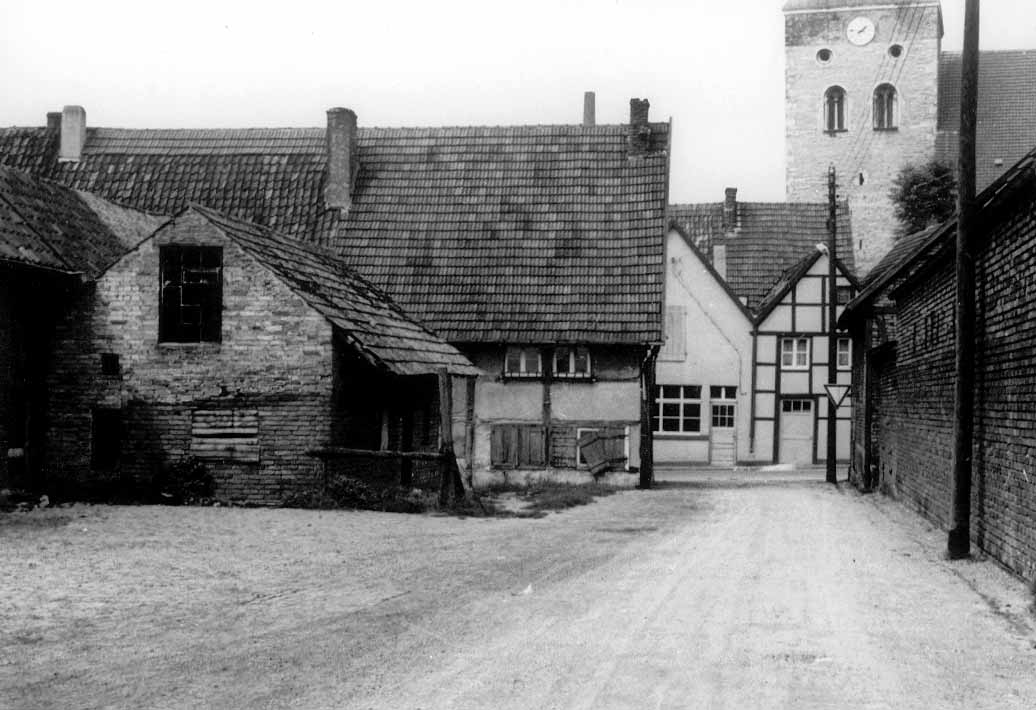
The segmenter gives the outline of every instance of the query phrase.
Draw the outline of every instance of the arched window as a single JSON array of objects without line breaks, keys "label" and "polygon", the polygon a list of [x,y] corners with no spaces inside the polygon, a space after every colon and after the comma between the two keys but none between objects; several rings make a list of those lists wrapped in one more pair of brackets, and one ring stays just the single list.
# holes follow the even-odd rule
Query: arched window
[{"label": "arched window", "polygon": [[888,130],[895,129],[897,125],[897,93],[895,87],[888,83],[880,85],[875,89],[873,99],[873,126],[875,130]]},{"label": "arched window", "polygon": [[824,100],[824,127],[827,132],[846,131],[846,96],[845,91],[842,87],[836,86],[832,86],[825,91]]}]

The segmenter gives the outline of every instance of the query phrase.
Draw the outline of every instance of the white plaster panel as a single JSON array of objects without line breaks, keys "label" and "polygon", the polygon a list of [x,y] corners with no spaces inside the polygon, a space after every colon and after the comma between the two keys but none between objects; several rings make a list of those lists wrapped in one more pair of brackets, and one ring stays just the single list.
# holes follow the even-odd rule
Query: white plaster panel
[{"label": "white plaster panel", "polygon": [[676,463],[692,462],[697,463],[707,463],[709,459],[709,440],[691,440],[659,439],[654,440],[654,454],[656,462],[661,463],[669,462]]},{"label": "white plaster panel", "polygon": [[762,390],[773,390],[775,383],[775,366],[759,366],[757,369],[757,375],[756,388]]},{"label": "white plaster panel", "polygon": [[551,387],[552,417],[556,420],[639,420],[640,412],[640,387],[638,381],[623,382],[572,383],[555,381]]},{"label": "white plaster panel", "polygon": [[781,383],[780,390],[782,394],[805,394],[810,392],[809,387],[809,374],[805,371],[782,371],[781,376]]}]

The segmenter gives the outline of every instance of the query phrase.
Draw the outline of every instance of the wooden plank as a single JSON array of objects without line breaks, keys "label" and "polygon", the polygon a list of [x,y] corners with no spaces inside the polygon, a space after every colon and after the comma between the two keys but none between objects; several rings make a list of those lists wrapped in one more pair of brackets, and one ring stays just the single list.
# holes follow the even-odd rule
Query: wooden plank
[{"label": "wooden plank", "polygon": [[412,452],[381,450],[358,449],[347,447],[331,446],[308,450],[306,454],[319,458],[349,457],[400,458],[415,460],[437,461],[442,457],[439,452],[418,451]]}]

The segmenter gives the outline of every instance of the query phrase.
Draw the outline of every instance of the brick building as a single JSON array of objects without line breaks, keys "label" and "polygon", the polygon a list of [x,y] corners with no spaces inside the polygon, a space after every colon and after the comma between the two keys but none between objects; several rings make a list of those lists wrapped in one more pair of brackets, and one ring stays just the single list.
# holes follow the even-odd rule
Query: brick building
[{"label": "brick building", "polygon": [[[950,518],[955,366],[955,219],[938,227],[901,240],[876,269],[865,289],[849,305],[840,322],[851,329],[857,345],[853,377],[856,414],[852,475],[857,484],[877,487],[905,501],[939,526],[948,527]],[[1027,579],[1036,580],[1036,478],[1032,475],[1036,447],[1036,354],[1032,348],[1036,298],[1031,287],[1036,277],[1036,171],[1036,154],[1034,150],[979,194],[979,232],[976,239],[976,323],[975,418],[971,532],[976,545]]]},{"label": "brick building", "polygon": [[[789,0],[784,4],[786,77],[786,190],[789,201],[816,201],[826,197],[828,165],[836,165],[840,196],[848,200],[852,212],[855,262],[861,275],[868,273],[892,247],[896,224],[888,195],[893,179],[902,167],[935,159],[955,169],[959,117],[960,53],[943,51],[941,6],[938,0]],[[984,188],[1036,144],[1036,83],[1036,51],[995,51],[980,53],[978,136],[978,188]]]},{"label": "brick building", "polygon": [[579,470],[582,466],[577,437],[593,428],[612,442],[610,455],[620,470],[639,467],[642,435],[648,416],[641,385],[653,374],[653,354],[661,342],[663,246],[668,169],[669,124],[648,121],[648,101],[633,100],[629,125],[596,126],[591,115],[584,125],[433,128],[362,128],[349,109],[330,109],[325,129],[137,130],[88,127],[79,106],[49,115],[47,127],[0,129],[0,163],[152,213],[176,216],[191,203],[307,243],[332,249],[338,259],[384,290],[412,317],[465,353],[482,372],[475,387],[455,386],[455,410],[475,423],[470,435],[458,421],[453,440],[472,473],[482,477]]},{"label": "brick building", "polygon": [[[216,477],[219,496],[243,503],[277,503],[290,493],[313,484],[322,466],[309,452],[330,445],[383,449],[391,424],[402,416],[435,423],[438,414],[436,372],[440,369],[471,378],[479,373],[459,352],[410,319],[386,297],[324,250],[195,205],[168,219],[142,214],[0,167],[0,226],[6,267],[29,272],[52,271],[69,276],[59,287],[20,293],[4,312],[10,323],[35,322],[33,338],[20,337],[25,327],[8,327],[4,353],[17,359],[5,371],[5,387],[21,396],[6,399],[7,484],[67,495],[150,489],[167,464],[190,454],[206,462]],[[437,425],[424,427],[419,446],[434,448]],[[49,309],[40,310],[35,299],[47,289]],[[31,311],[32,320],[20,321],[19,305]],[[21,467],[9,462],[29,458]]]}]

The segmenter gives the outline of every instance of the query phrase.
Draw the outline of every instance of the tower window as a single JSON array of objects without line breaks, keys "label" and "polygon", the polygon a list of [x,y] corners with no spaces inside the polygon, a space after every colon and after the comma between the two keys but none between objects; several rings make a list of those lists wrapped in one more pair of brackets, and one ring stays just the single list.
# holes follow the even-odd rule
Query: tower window
[{"label": "tower window", "polygon": [[832,86],[825,91],[824,102],[824,123],[825,131],[830,132],[840,132],[846,130],[846,94],[844,88],[837,86]]},{"label": "tower window", "polygon": [[831,61],[832,57],[832,51],[827,48],[822,48],[817,52],[816,57],[818,63],[822,64],[826,64]]},{"label": "tower window", "polygon": [[889,47],[888,52],[892,58],[896,58],[900,57],[903,51],[903,47],[898,44],[894,44]]},{"label": "tower window", "polygon": [[890,83],[878,85],[874,92],[873,107],[874,130],[892,130],[896,128],[897,91]]}]

